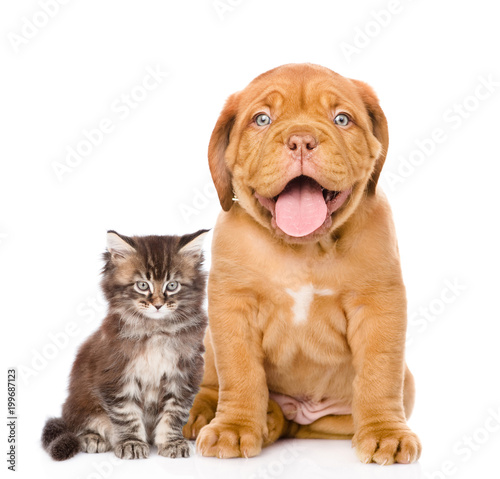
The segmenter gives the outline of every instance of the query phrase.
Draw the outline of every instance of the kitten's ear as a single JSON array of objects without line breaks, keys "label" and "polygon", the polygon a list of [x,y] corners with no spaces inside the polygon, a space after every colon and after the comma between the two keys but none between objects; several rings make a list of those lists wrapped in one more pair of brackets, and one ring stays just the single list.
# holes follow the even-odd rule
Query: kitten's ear
[{"label": "kitten's ear", "polygon": [[201,256],[203,249],[203,244],[207,234],[210,230],[200,230],[196,232],[188,235],[182,236],[179,243],[179,253],[184,254],[197,256]]},{"label": "kitten's ear", "polygon": [[136,252],[135,248],[132,245],[133,241],[129,238],[125,236],[120,235],[114,231],[111,230],[107,232],[107,249],[110,254],[112,259],[119,258],[124,258],[129,255]]}]

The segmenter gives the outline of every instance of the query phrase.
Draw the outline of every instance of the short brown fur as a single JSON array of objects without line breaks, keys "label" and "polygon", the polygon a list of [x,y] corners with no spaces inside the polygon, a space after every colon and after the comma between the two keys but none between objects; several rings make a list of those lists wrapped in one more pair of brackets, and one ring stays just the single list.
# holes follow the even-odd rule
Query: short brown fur
[{"label": "short brown fur", "polygon": [[[246,89],[231,96],[213,132],[209,150],[210,168],[224,211],[220,214],[214,233],[209,288],[209,326],[205,340],[206,351],[204,379],[183,434],[197,438],[197,446],[202,455],[222,457],[256,456],[264,446],[283,436],[305,438],[351,438],[361,462],[410,463],[418,459],[421,448],[419,440],[406,424],[414,403],[414,381],[404,361],[406,322],[406,300],[397,244],[390,208],[383,194],[376,187],[388,147],[387,122],[373,90],[364,83],[347,79],[323,67],[307,64],[282,66],[256,78]],[[353,187],[348,202],[333,215],[329,227],[302,240],[288,237],[273,226],[271,215],[256,199],[255,193],[270,198],[280,193],[293,176],[288,173],[293,165],[283,148],[284,137],[296,127],[310,129],[320,140],[320,147],[309,160],[317,181],[332,191]],[[341,399],[352,408],[352,414],[325,416],[306,426],[285,419],[279,406],[269,398],[269,391],[320,401],[326,398]],[[293,320],[293,300],[286,290],[296,290],[305,284],[333,292],[329,296],[315,296],[306,321],[296,324]],[[327,114],[338,105],[351,113],[356,121],[348,131],[336,129]],[[268,111],[276,119],[268,130],[256,129],[251,118],[260,111]]]}]

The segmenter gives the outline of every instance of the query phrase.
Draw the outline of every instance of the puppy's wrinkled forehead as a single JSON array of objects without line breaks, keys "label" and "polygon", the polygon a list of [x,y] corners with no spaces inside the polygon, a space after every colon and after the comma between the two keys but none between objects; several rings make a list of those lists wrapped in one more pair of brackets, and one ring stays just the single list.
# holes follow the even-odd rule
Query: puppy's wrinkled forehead
[{"label": "puppy's wrinkled forehead", "polygon": [[260,108],[267,108],[272,109],[276,115],[285,114],[289,117],[303,113],[315,114],[341,107],[349,107],[353,110],[364,111],[364,105],[354,84],[348,79],[324,67],[313,65],[286,65],[272,70],[257,77],[241,92],[240,102],[239,119],[253,113]]}]

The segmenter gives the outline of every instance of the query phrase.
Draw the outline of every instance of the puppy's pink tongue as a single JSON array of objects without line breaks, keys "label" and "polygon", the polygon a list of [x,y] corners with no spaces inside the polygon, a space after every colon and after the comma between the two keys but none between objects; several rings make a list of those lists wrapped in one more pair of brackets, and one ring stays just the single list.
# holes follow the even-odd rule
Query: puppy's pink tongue
[{"label": "puppy's pink tongue", "polygon": [[278,197],[276,204],[275,213],[276,224],[282,231],[291,236],[298,237],[302,237],[311,233],[317,229],[324,223],[327,213],[327,207],[322,192],[321,186],[315,181],[309,178],[304,177],[300,177],[291,181],[284,190]]}]

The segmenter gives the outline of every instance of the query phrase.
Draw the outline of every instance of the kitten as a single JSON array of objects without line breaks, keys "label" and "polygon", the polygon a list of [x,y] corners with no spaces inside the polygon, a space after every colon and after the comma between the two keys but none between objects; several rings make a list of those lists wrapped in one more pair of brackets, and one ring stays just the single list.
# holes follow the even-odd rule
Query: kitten
[{"label": "kitten", "polygon": [[207,230],[201,230],[193,234],[182,236],[162,236],[128,237],[109,231],[101,286],[109,303],[108,314],[100,327],[81,347],[74,362],[70,378],[69,395],[63,407],[62,418],[48,419],[42,434],[42,444],[55,461],[68,459],[80,451],[94,453],[112,450],[120,459],[148,458],[150,444],[157,445],[159,455],[170,457],[189,457],[189,445],[182,435],[182,428],[186,421],[203,375],[203,339],[208,319],[202,307],[205,297],[206,276],[201,267],[203,259],[202,242]]}]

